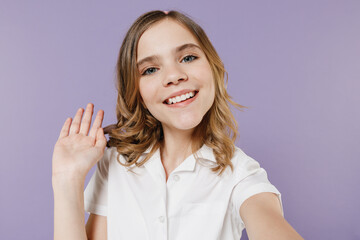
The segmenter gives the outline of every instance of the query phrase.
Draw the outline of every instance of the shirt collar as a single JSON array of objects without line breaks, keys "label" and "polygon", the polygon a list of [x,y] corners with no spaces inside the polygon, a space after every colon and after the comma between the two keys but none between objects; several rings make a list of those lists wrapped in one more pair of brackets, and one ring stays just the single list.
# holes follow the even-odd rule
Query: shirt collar
[{"label": "shirt collar", "polygon": [[[215,163],[216,163],[216,159],[213,152],[213,149],[208,146],[205,144],[202,145],[202,146],[196,153],[198,157],[203,159],[211,161]],[[144,153],[148,154],[151,150],[154,144],[152,144],[149,148],[144,151]],[[157,150],[152,157],[156,156],[160,156],[158,152],[159,150],[158,148]],[[194,155],[193,153],[192,155]]]},{"label": "shirt collar", "polygon": [[[148,170],[149,174],[155,179],[160,180],[160,183],[165,181],[165,174],[163,166],[161,162],[160,151],[160,149],[157,149],[151,157],[151,158],[146,161],[143,166],[144,167]],[[192,154],[186,158],[173,172],[184,171],[193,172],[195,169],[196,164],[196,160],[194,156],[194,154]],[[217,163],[216,162],[216,160],[213,154],[213,152],[212,148],[208,147],[207,145],[203,144],[203,145],[196,153],[201,162],[201,160],[206,160]],[[144,153],[147,154],[149,153],[153,146],[153,145],[147,149]],[[142,160],[145,156],[142,156],[141,159]],[[213,165],[214,163],[210,164]]]}]

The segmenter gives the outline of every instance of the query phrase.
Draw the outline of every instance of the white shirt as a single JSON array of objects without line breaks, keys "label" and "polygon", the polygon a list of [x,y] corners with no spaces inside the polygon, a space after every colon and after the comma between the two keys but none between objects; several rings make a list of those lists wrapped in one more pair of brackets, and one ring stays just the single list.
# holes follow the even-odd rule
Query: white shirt
[{"label": "white shirt", "polygon": [[[272,192],[277,194],[283,214],[281,195],[277,188],[269,182],[266,171],[261,167],[257,161],[248,156],[239,148],[235,146],[236,151],[232,160],[234,167],[234,172],[228,167],[220,177],[211,171],[210,167],[217,162],[211,148],[204,144],[197,152],[197,156],[201,158],[199,162],[195,160],[194,155],[188,156],[169,176],[167,182],[164,169],[161,162],[159,148],[155,153],[142,167],[123,167],[116,160],[118,153],[115,147],[107,148],[101,160],[97,163],[97,167],[84,192],[84,207],[86,212],[107,216],[107,232],[109,240],[197,240],[201,239],[214,240],[227,240],[234,239],[239,240],[245,227],[239,213],[240,206],[249,197],[261,192]],[[137,161],[141,161],[150,151],[149,147]],[[120,161],[125,162],[124,156],[120,155]],[[130,172],[129,168],[134,172]]]}]

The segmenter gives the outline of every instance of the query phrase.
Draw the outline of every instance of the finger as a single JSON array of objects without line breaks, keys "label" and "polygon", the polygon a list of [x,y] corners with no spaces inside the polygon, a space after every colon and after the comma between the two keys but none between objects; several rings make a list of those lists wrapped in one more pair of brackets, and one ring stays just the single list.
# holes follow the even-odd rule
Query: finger
[{"label": "finger", "polygon": [[79,131],[80,122],[82,117],[83,109],[81,108],[79,108],[72,122],[70,129],[70,135],[73,134],[77,134]]},{"label": "finger", "polygon": [[99,110],[94,121],[92,128],[91,128],[89,136],[93,137],[95,140],[96,136],[98,130],[101,126],[103,119],[104,115],[104,111],[103,110]]},{"label": "finger", "polygon": [[60,134],[58,138],[58,139],[68,136],[70,124],[71,124],[71,120],[72,120],[71,118],[67,118],[64,124],[63,125],[62,130],[61,128]]},{"label": "finger", "polygon": [[103,129],[104,128],[99,128],[97,132],[96,139],[96,141],[95,146],[101,149],[104,149],[106,145],[107,141],[107,140],[104,134]]},{"label": "finger", "polygon": [[83,135],[87,136],[90,127],[92,115],[93,113],[93,104],[91,103],[89,103],[86,108],[86,110],[83,118],[81,124],[79,133],[83,134]]}]

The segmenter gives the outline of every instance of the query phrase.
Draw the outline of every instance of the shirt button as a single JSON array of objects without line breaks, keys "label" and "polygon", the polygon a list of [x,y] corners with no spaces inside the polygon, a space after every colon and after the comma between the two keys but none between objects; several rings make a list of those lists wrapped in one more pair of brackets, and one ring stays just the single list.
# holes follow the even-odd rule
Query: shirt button
[{"label": "shirt button", "polygon": [[159,219],[160,222],[164,222],[165,218],[164,216],[160,216]]},{"label": "shirt button", "polygon": [[180,177],[178,175],[174,175],[174,177],[173,177],[175,181],[179,181]]}]

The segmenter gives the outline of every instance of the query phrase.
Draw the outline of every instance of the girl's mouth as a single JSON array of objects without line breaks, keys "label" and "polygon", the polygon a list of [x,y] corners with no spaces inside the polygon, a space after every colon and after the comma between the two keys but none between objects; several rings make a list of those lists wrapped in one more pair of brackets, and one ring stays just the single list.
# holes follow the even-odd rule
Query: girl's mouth
[{"label": "girl's mouth", "polygon": [[199,91],[195,91],[195,95],[194,96],[187,99],[183,101],[172,104],[168,104],[165,100],[163,103],[169,107],[183,107],[188,105],[196,99]]}]

